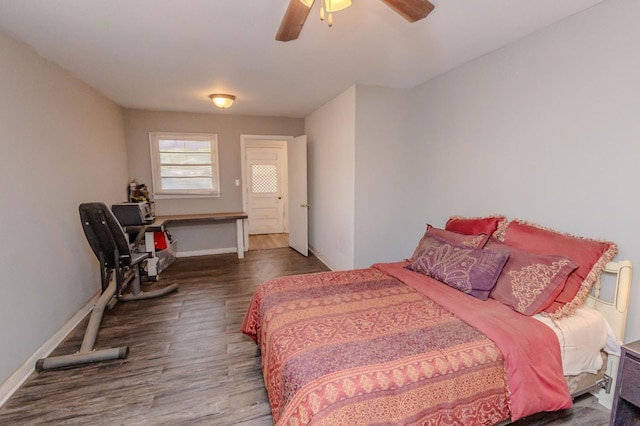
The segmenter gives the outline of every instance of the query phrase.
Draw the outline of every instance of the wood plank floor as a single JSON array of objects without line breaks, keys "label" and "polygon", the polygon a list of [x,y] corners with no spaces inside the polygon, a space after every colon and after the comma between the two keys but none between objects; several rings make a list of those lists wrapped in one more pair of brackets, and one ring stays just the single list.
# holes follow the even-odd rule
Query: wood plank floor
[{"label": "wood plank floor", "polygon": [[279,233],[277,234],[258,234],[249,236],[249,250],[259,250],[279,248],[289,247],[289,233]]},{"label": "wood plank floor", "polygon": [[[261,282],[277,276],[326,270],[325,266],[313,255],[306,258],[288,248],[249,252],[243,261],[233,254],[177,259],[154,286],[161,286],[178,281],[181,286],[178,292],[163,298],[136,302],[120,302],[111,310],[106,312],[98,338],[96,349],[128,345],[131,353],[126,360],[110,361],[71,369],[33,373],[27,381],[0,409],[0,425],[176,425],[181,424],[218,425],[273,425],[260,368],[260,358],[258,348],[253,341],[239,332],[240,325],[254,291]],[[571,411],[535,416],[517,424],[522,425],[569,425],[592,426],[607,424],[609,413],[590,397],[580,400]],[[53,354],[73,353],[79,348],[86,324],[85,320]]]}]

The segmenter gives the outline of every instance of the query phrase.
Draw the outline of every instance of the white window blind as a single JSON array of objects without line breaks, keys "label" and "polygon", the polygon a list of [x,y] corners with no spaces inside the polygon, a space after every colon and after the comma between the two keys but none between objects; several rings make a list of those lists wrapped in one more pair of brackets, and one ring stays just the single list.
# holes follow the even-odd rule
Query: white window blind
[{"label": "white window blind", "polygon": [[213,134],[185,133],[172,133],[150,132],[150,142],[153,182],[153,190],[155,198],[208,197],[220,195],[217,146],[217,135]]}]

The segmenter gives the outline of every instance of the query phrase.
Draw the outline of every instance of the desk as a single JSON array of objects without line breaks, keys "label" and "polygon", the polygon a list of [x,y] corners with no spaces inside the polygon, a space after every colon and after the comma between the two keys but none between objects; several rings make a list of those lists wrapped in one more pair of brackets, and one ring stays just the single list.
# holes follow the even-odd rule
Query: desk
[{"label": "desk", "polygon": [[247,212],[224,212],[222,213],[192,214],[180,215],[157,216],[152,224],[147,226],[145,236],[145,243],[148,251],[152,252],[152,257],[148,262],[147,268],[149,275],[157,275],[157,259],[154,241],[154,232],[164,231],[166,226],[172,224],[202,224],[215,222],[236,221],[236,230],[237,254],[239,259],[244,258],[245,247],[244,240],[244,220],[248,218]]}]

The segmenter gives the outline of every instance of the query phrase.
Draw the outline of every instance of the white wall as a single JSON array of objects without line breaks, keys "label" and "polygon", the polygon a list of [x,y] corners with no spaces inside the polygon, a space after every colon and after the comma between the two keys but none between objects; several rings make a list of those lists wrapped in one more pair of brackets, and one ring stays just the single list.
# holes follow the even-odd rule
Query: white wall
[{"label": "white wall", "polygon": [[0,384],[10,376],[100,290],[98,263],[87,243],[80,224],[78,206],[81,202],[94,201],[115,202],[125,193],[127,181],[126,153],[122,113],[119,107],[57,66],[43,59],[24,45],[0,33],[0,148],[0,198],[2,202],[2,240],[0,254]]},{"label": "white wall", "polygon": [[403,163],[411,156],[411,145],[406,124],[409,111],[407,99],[410,91],[397,89],[357,85],[356,90],[355,145],[355,267],[367,267],[376,262],[397,261],[410,256],[412,252],[403,245],[406,238],[418,240],[417,234],[404,225],[406,216],[413,216],[413,212],[404,208],[417,194],[408,190],[409,172]]},{"label": "white wall", "polygon": [[[403,166],[413,170],[412,191],[418,194],[406,208],[416,212],[405,225],[420,233],[426,220],[441,226],[450,214],[474,215],[500,213],[532,221],[569,233],[618,242],[620,250],[619,259],[631,259],[637,267],[636,277],[640,277],[640,222],[638,194],[640,175],[640,59],[638,54],[640,3],[636,0],[610,0],[422,85],[413,91],[411,123],[413,149]],[[627,342],[640,337],[640,278],[635,278],[632,289]],[[406,239],[406,248],[416,245],[414,239]]]},{"label": "white wall", "polygon": [[308,137],[308,149],[309,229],[309,244],[312,251],[330,267],[335,270],[342,270],[354,268],[354,206],[355,172],[355,102],[356,88],[353,86],[305,118],[305,132]]}]

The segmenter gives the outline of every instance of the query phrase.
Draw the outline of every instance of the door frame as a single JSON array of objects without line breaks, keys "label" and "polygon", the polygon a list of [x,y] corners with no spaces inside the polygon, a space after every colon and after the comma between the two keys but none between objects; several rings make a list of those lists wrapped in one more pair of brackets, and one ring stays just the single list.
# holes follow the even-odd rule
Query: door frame
[{"label": "door frame", "polygon": [[[291,136],[263,135],[245,135],[240,135],[241,149],[242,199],[243,211],[248,211],[248,198],[247,193],[248,189],[247,172],[246,161],[247,163],[246,151],[247,147],[279,148],[283,148],[284,155],[282,168],[283,182],[283,195],[284,215],[283,219],[285,232],[289,231],[288,193],[288,173],[287,150],[287,143],[295,138]],[[248,241],[249,232],[248,225],[244,227],[245,241]]]}]

